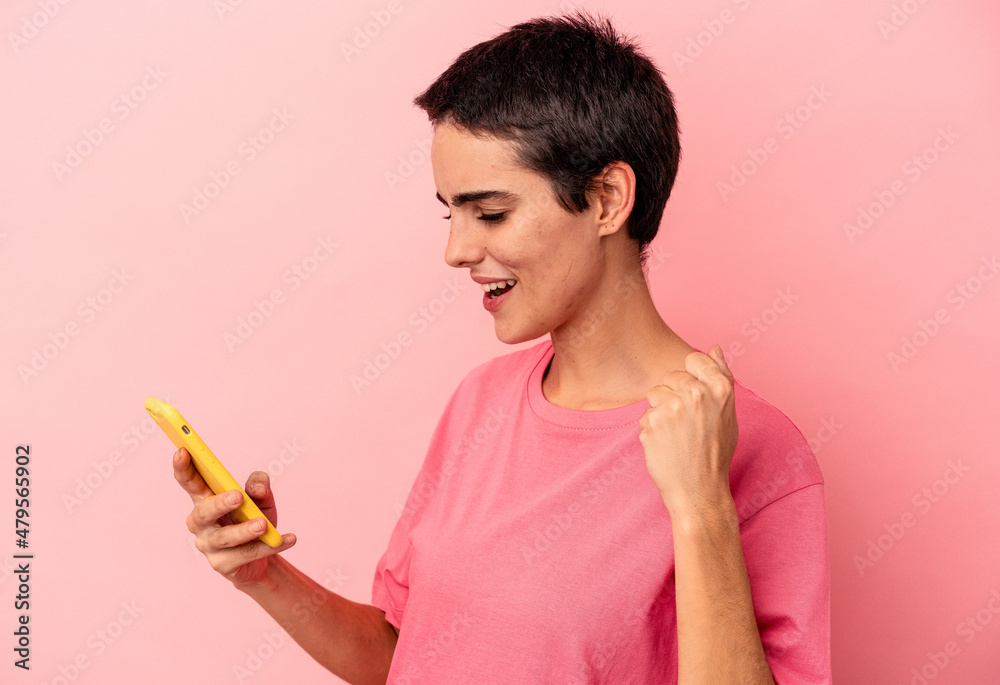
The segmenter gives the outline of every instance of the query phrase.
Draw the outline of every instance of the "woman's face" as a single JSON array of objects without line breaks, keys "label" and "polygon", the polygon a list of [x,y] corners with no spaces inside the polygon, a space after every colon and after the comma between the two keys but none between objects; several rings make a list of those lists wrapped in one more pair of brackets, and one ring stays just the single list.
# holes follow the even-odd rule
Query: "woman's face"
[{"label": "woman's face", "polygon": [[497,339],[509,344],[533,340],[574,321],[595,298],[606,270],[594,203],[588,211],[574,216],[559,205],[544,177],[512,164],[509,142],[476,137],[452,125],[440,124],[434,132],[431,150],[433,173],[439,199],[446,204],[450,220],[445,262],[456,268],[469,268],[471,277],[492,280],[515,279],[516,283],[498,302],[483,305],[493,315]]}]

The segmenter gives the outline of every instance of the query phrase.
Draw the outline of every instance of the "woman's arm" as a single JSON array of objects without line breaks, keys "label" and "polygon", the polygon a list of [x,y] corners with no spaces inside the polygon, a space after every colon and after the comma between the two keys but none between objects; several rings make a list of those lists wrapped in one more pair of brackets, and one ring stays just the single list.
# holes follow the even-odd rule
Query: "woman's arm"
[{"label": "woman's arm", "polygon": [[724,683],[739,683],[749,685],[774,685],[773,676],[765,656],[752,602],[751,588],[742,550],[736,506],[729,492],[720,495],[717,506],[707,511],[672,511],[675,570],[679,671],[678,683],[685,685]]},{"label": "woman's arm", "polygon": [[756,623],[748,574],[742,550],[738,516],[729,481],[730,468],[738,438],[733,375],[718,344],[706,355],[696,351],[685,357],[685,371],[675,370],[649,392],[650,409],[642,416],[640,439],[646,454],[647,466],[670,514],[673,534],[679,677],[679,685],[714,685],[718,683],[738,683],[748,685],[775,685]]},{"label": "woman's arm", "polygon": [[[234,524],[228,514],[239,507],[244,495],[237,490],[219,494],[213,493],[195,468],[186,449],[180,448],[173,456],[174,478],[191,496],[194,506],[187,518],[188,529],[195,534],[195,545],[206,557],[213,569],[232,582],[235,587],[254,599],[315,659],[327,669],[352,684],[385,683],[399,633],[386,620],[382,611],[371,605],[356,603],[329,591],[297,569],[279,554],[295,544],[295,536],[286,532],[280,547],[273,548],[257,539],[263,530],[263,517]],[[277,511],[267,472],[255,471],[248,478],[245,491],[272,523],[277,526]]]},{"label": "woman's arm", "polygon": [[269,569],[262,580],[252,585],[236,587],[251,597],[287,631],[292,638],[320,664],[349,683],[361,685],[385,684],[398,635],[397,631],[385,618],[384,612],[372,605],[353,602],[327,589],[303,573],[278,554],[270,557]]}]

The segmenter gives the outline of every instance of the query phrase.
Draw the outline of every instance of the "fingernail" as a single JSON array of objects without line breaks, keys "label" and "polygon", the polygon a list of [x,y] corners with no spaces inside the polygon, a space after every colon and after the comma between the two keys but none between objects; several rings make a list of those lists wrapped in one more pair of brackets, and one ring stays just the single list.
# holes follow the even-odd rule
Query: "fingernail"
[{"label": "fingernail", "polygon": [[253,530],[257,532],[261,532],[266,529],[266,522],[262,519],[257,519],[252,522],[251,526]]},{"label": "fingernail", "polygon": [[283,544],[289,544],[294,542],[296,538],[294,534],[286,534],[282,536]]},{"label": "fingernail", "polygon": [[227,496],[226,500],[227,504],[234,505],[238,504],[239,500],[239,493],[234,491]]}]

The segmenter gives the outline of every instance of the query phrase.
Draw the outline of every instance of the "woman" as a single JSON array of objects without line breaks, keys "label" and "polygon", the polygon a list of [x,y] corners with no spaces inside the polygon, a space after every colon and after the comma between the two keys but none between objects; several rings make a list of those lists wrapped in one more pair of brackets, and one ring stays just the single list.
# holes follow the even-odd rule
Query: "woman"
[{"label": "woman", "polygon": [[[449,235],[444,259],[480,284],[499,339],[511,345],[549,335],[543,343],[490,360],[470,371],[451,396],[387,549],[376,567],[372,606],[354,603],[322,588],[279,556],[295,539],[274,550],[259,542],[252,522],[232,525],[225,515],[240,503],[210,494],[182,450],[174,456],[175,474],[196,502],[187,524],[214,568],[261,604],[315,659],[351,683],[829,683],[829,579],[822,475],[804,437],[784,414],[735,381],[718,346],[705,355],[685,342],[660,318],[645,283],[644,264],[677,171],[680,151],[673,98],[656,67],[606,21],[580,14],[529,21],[466,51],[414,102],[426,111],[434,128],[431,157],[438,200],[448,206]],[[274,501],[265,472],[254,472],[245,489],[276,524]]]}]

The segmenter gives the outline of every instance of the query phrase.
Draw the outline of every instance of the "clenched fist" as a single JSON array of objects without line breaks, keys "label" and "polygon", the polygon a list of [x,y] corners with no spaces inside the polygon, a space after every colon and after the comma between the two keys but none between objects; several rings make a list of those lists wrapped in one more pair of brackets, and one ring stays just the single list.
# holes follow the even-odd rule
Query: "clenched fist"
[{"label": "clenched fist", "polygon": [[685,357],[685,371],[675,370],[666,375],[662,383],[653,387],[647,394],[650,407],[640,420],[641,430],[639,439],[645,451],[646,463],[651,477],[671,514],[704,510],[732,498],[729,486],[729,470],[738,438],[734,396],[734,378],[724,358],[721,348],[717,344],[708,355],[694,351]]}]

